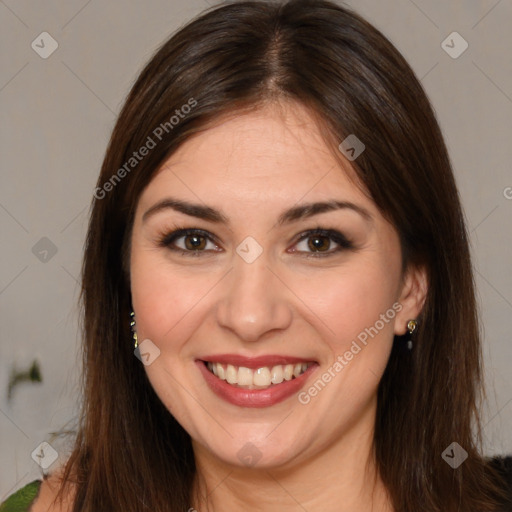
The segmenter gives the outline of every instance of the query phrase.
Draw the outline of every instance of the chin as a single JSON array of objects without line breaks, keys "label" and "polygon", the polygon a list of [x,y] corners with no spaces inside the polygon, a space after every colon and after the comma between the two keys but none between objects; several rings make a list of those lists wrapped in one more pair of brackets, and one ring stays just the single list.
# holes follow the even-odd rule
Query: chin
[{"label": "chin", "polygon": [[228,442],[225,438],[210,440],[206,443],[201,443],[211,456],[228,465],[240,468],[257,469],[275,469],[285,467],[289,463],[296,460],[298,456],[303,456],[309,444],[304,436],[297,432],[295,441],[290,433],[283,432],[281,436],[276,436],[274,432],[269,438],[267,428],[264,433],[259,433],[251,429],[244,429],[244,433],[232,437]]}]

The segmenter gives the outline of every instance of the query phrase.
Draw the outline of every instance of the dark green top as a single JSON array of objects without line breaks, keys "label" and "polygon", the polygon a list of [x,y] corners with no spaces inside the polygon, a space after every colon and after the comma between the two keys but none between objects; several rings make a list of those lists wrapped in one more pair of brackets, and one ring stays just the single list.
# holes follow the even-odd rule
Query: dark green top
[{"label": "dark green top", "polygon": [[5,501],[0,506],[0,512],[28,512],[37,495],[38,495],[42,480],[35,480],[22,488],[13,494]]}]

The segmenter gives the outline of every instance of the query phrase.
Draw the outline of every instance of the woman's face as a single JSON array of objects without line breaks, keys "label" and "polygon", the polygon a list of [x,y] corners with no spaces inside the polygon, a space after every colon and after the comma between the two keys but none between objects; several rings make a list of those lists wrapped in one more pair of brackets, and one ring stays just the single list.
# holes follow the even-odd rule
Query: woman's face
[{"label": "woman's face", "polygon": [[[304,108],[290,103],[282,113],[271,107],[229,119],[187,141],[172,155],[143,192],[137,206],[131,245],[131,287],[139,341],[149,380],[163,403],[192,437],[196,452],[237,466],[281,467],[313,457],[329,446],[357,446],[357,439],[372,437],[377,387],[389,357],[394,334],[404,334],[407,321],[418,314],[421,300],[420,274],[409,272],[403,277],[400,245],[395,229],[383,218],[372,201],[346,176],[352,171],[348,159],[342,169]],[[181,229],[191,230],[190,234],[176,233]]]}]

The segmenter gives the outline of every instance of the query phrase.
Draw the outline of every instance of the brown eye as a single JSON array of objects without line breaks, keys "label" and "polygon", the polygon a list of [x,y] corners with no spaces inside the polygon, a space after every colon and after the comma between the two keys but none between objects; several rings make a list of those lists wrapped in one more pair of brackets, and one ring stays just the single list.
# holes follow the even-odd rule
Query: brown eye
[{"label": "brown eye", "polygon": [[184,237],[186,249],[191,250],[203,250],[206,246],[207,242],[206,237],[201,235],[193,234],[191,235],[187,235]]},{"label": "brown eye", "polygon": [[300,239],[294,246],[292,252],[301,253],[303,256],[312,257],[330,256],[340,252],[340,251],[354,249],[354,245],[341,233],[335,230],[318,228],[317,229],[304,232],[300,235]]},{"label": "brown eye", "polygon": [[323,252],[329,249],[330,245],[330,239],[325,236],[314,236],[308,238],[308,248],[313,252]]},{"label": "brown eye", "polygon": [[212,252],[217,252],[222,251],[215,241],[214,236],[203,230],[187,228],[189,229],[179,229],[170,233],[160,236],[158,243],[161,247],[164,247],[172,251],[177,251],[184,255],[190,256],[211,255]]}]

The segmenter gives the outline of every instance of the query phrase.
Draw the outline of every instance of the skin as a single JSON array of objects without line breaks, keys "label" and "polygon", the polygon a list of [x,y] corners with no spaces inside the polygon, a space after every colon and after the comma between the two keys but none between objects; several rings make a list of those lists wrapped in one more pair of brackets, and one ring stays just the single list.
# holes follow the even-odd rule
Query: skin
[{"label": "skin", "polygon": [[[293,103],[267,106],[251,113],[227,117],[185,142],[156,174],[139,198],[135,215],[130,256],[131,289],[139,342],[148,338],[161,352],[145,370],[158,396],[192,438],[198,472],[192,506],[199,510],[241,510],[346,512],[356,510],[393,511],[372,455],[378,384],[386,366],[395,334],[405,334],[407,321],[419,315],[428,287],[423,269],[410,269],[403,275],[399,239],[396,230],[382,217],[373,201],[356,184],[350,162],[336,160],[306,108]],[[202,356],[226,352],[250,356],[278,354],[300,357],[319,363],[302,390],[306,390],[350,348],[352,341],[398,302],[402,308],[379,331],[307,405],[299,402],[296,395],[265,409],[234,406],[215,395],[206,384],[194,361]],[[338,209],[278,226],[277,219],[284,210],[306,203],[333,199],[350,202],[370,213],[370,221],[352,209]],[[196,228],[212,233],[214,240],[203,239],[203,252],[197,256],[184,255],[158,243],[164,235],[178,228]],[[216,208],[230,221],[226,224],[199,219],[167,207],[143,219],[143,214],[161,200],[170,197]],[[338,243],[320,237],[329,256],[317,257],[306,239],[299,241],[299,234],[318,227],[337,230],[352,242],[353,248],[333,252]],[[254,238],[264,251],[253,263],[246,263],[235,250],[248,235]],[[248,468],[237,454],[250,441],[262,455],[255,465]],[[185,237],[174,242],[184,249]]]},{"label": "skin", "polygon": [[[425,275],[419,268],[402,275],[400,246],[397,231],[381,216],[372,200],[356,185],[348,159],[341,168],[306,109],[293,103],[276,108],[273,104],[254,112],[227,118],[184,143],[169,159],[141,195],[136,211],[131,248],[131,286],[139,340],[149,339],[160,349],[160,356],[146,369],[150,382],[165,405],[192,437],[198,471],[196,509],[201,510],[297,510],[298,504],[310,511],[392,510],[371,456],[377,387],[386,366],[395,334],[405,334],[407,321],[419,315],[427,288]],[[232,353],[247,355],[285,354],[317,361],[319,365],[309,382],[316,380],[366,327],[372,326],[397,301],[403,307],[322,391],[304,406],[294,396],[263,410],[235,406],[216,396],[207,386],[194,361],[207,354]],[[349,209],[326,212],[281,226],[275,224],[282,211],[298,204],[332,199],[352,202],[369,212],[371,221]],[[338,230],[353,242],[354,248],[315,258],[307,240],[297,243],[297,235],[318,226]],[[160,236],[180,227],[199,228],[213,234],[218,240],[202,240],[203,253],[196,256],[183,255],[159,244]],[[168,208],[142,219],[145,212],[168,196],[220,209],[230,223],[226,225],[196,218]],[[249,235],[264,249],[261,255],[250,265],[236,253],[236,247]],[[254,467],[246,467],[236,454],[249,442],[256,446],[262,456]],[[321,239],[329,252],[338,246],[337,242]],[[186,240],[182,238],[174,242],[183,249]]]},{"label": "skin", "polygon": [[30,509],[31,512],[67,512],[72,510],[73,504],[73,500],[75,496],[75,491],[74,486],[71,486],[65,494],[62,503],[60,500],[56,500],[58,492],[62,484],[63,469],[62,467],[54,471],[42,481],[37,498]]}]

